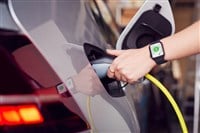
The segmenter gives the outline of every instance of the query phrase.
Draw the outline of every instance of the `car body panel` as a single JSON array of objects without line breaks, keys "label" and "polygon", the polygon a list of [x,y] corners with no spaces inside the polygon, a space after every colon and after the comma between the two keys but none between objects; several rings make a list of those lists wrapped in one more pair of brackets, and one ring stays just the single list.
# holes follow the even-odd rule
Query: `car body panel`
[{"label": "car body panel", "polygon": [[[51,1],[47,2],[40,2],[30,1],[28,2],[12,1],[12,5],[17,17],[21,23],[25,30],[24,32],[29,36],[32,41],[34,45],[44,57],[55,72],[65,85],[68,77],[75,75],[83,69],[88,63],[87,59],[84,54],[82,46],[83,42],[89,42],[103,48],[107,46],[105,41],[99,31],[97,26],[92,17],[91,14],[87,14],[88,10],[85,5],[88,2],[82,1],[64,2],[60,1],[56,2]],[[103,94],[92,97],[91,107],[94,122],[96,127],[99,132],[129,132],[133,129],[130,116],[132,116],[132,112],[130,112],[126,103],[125,98],[118,99],[114,99],[105,92],[101,93]],[[80,93],[71,94],[77,103],[84,115],[89,121],[86,102],[87,96]],[[75,61],[72,56],[70,55],[76,55]],[[122,117],[121,114],[129,117]],[[66,9],[71,12],[65,12]],[[34,21],[29,18],[35,18]],[[25,9],[28,12],[24,12]],[[66,51],[70,51],[69,53]]]}]

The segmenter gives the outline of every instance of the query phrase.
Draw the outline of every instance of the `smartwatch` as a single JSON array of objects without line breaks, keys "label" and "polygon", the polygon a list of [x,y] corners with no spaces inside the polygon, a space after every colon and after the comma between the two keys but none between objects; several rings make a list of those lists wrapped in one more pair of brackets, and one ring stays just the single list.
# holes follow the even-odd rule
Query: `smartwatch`
[{"label": "smartwatch", "polygon": [[152,59],[157,63],[155,64],[159,64],[157,65],[165,63],[166,61],[164,58],[165,54],[163,45],[161,41],[160,40],[158,41],[152,42],[149,46],[150,55]]}]

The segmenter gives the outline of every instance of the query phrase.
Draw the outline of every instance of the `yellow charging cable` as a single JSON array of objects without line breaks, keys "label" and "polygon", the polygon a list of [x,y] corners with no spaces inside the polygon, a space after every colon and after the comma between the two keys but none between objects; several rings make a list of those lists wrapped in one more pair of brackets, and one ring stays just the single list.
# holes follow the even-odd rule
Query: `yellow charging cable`
[{"label": "yellow charging cable", "polygon": [[92,116],[91,107],[91,97],[89,96],[87,96],[87,110],[89,119],[90,127],[91,128],[90,133],[98,133],[98,132],[94,124],[94,121]]},{"label": "yellow charging cable", "polygon": [[183,133],[188,133],[188,131],[185,121],[181,112],[177,104],[167,89],[155,78],[151,75],[150,74],[146,74],[145,77],[159,88],[164,94],[167,98],[171,104],[178,118],[181,128]]}]

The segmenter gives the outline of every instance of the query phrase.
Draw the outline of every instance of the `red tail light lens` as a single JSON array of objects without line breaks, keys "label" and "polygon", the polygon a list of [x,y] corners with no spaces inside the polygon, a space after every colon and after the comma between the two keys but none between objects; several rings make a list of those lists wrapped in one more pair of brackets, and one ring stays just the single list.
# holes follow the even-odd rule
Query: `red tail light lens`
[{"label": "red tail light lens", "polygon": [[22,106],[18,107],[18,110],[21,117],[25,124],[26,123],[39,123],[43,122],[43,118],[38,109],[36,106],[31,105],[29,106]]},{"label": "red tail light lens", "polygon": [[22,124],[22,123],[21,119],[17,111],[14,106],[10,106],[6,107],[0,107],[1,117],[2,118],[1,121],[1,125],[15,125],[16,123],[21,124]]},{"label": "red tail light lens", "polygon": [[42,123],[44,120],[37,106],[33,105],[22,105],[18,106],[0,106],[0,125],[12,125],[29,124],[35,124]]}]

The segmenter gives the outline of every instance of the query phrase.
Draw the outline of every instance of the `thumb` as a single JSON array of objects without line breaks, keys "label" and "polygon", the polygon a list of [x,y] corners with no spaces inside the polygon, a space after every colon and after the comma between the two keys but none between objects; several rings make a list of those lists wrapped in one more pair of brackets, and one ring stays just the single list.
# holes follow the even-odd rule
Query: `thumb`
[{"label": "thumb", "polygon": [[124,51],[125,50],[116,50],[106,49],[106,52],[111,55],[117,56],[121,55]]}]

